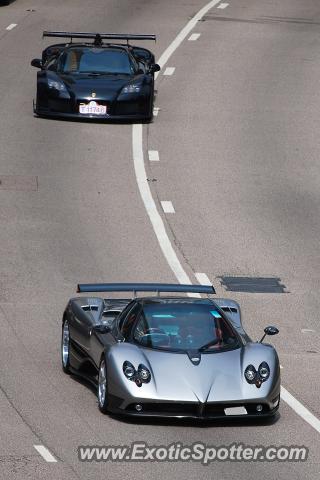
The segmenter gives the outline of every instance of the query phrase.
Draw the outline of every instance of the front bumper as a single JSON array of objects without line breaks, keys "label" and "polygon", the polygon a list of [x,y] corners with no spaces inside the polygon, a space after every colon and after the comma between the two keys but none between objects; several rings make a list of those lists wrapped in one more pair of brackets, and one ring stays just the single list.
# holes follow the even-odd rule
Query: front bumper
[{"label": "front bumper", "polygon": [[151,116],[141,115],[91,115],[73,114],[61,112],[42,111],[40,110],[34,109],[34,113],[39,116],[43,117],[58,118],[66,118],[79,120],[90,121],[140,121],[149,120]]},{"label": "front bumper", "polygon": [[[123,400],[115,396],[109,395],[109,413],[125,415],[136,417],[156,417],[175,418],[198,419],[202,420],[207,419],[240,419],[261,418],[273,416],[279,408],[280,398],[276,406],[267,402],[259,401],[259,399],[254,402],[248,402],[244,401],[228,403],[214,402],[207,403],[193,402],[183,403],[185,402],[147,402],[143,401],[130,404],[125,408],[121,408]],[[225,409],[235,408],[233,407],[245,407],[247,414],[226,414]],[[137,412],[136,405],[140,405],[143,410]],[[259,411],[256,410],[257,405],[261,405],[263,410]]]},{"label": "front bumper", "polygon": [[107,121],[114,120],[137,121],[150,120],[152,116],[152,109],[149,103],[144,100],[143,102],[121,101],[115,101],[110,103],[100,101],[101,104],[107,104],[108,112],[106,115],[80,114],[79,109],[80,100],[59,99],[53,99],[47,98],[45,102],[33,102],[33,110],[36,115],[44,117],[63,118],[90,121]]}]

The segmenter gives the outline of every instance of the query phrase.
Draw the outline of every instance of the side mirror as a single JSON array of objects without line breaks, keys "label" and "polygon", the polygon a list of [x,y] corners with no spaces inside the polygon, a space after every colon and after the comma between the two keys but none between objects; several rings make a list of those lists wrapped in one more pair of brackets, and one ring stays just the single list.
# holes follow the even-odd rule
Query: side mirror
[{"label": "side mirror", "polygon": [[31,62],[31,66],[36,67],[34,68],[39,68],[41,69],[43,65],[41,59],[33,59]]},{"label": "side mirror", "polygon": [[157,64],[152,64],[151,66],[150,64],[149,70],[152,74],[153,73],[160,71],[161,67]]},{"label": "side mirror", "polygon": [[259,343],[263,343],[262,342],[267,335],[271,335],[269,336],[275,335],[279,333],[279,329],[277,327],[273,326],[266,326],[264,330],[264,334]]},{"label": "side mirror", "polygon": [[93,328],[94,331],[101,334],[105,334],[110,333],[111,329],[112,328],[108,325],[101,324],[99,325],[95,325]]}]

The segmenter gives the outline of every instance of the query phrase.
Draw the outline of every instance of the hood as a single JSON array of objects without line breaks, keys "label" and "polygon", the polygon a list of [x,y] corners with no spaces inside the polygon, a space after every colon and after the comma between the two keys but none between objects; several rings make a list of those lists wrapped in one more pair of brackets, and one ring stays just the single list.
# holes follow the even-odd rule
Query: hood
[{"label": "hood", "polygon": [[211,354],[202,354],[200,364],[194,365],[190,360],[188,354],[171,354],[145,349],[143,352],[152,370],[154,376],[157,392],[161,397],[169,392],[174,392],[178,400],[182,391],[188,396],[188,400],[198,401],[203,403],[207,401],[218,401],[220,396],[219,392],[228,391],[233,396],[239,394],[240,382],[240,355],[241,349],[226,352]]},{"label": "hood", "polygon": [[[180,353],[166,352],[144,348],[139,348],[134,345],[123,343],[117,345],[116,363],[119,369],[118,374],[124,378],[126,386],[132,395],[137,395],[137,386],[125,378],[122,371],[123,361],[128,360],[137,368],[140,362],[150,369],[152,377],[149,384],[143,384],[139,391],[140,396],[152,399],[156,398],[165,401],[222,402],[230,402],[245,399],[253,399],[267,396],[274,386],[273,373],[278,369],[276,352],[271,346],[260,344],[248,344],[235,350],[218,353],[202,353],[200,363],[194,366],[187,353]],[[271,370],[271,374],[269,380],[263,383],[259,389],[254,385],[248,384],[244,377],[244,370],[251,363],[257,368],[262,361],[267,361]]]},{"label": "hood", "polygon": [[124,86],[132,82],[135,78],[134,76],[122,75],[96,75],[98,76],[87,74],[60,74],[58,77],[64,82],[70,94],[72,94],[81,99],[87,98],[91,98],[93,91],[95,94],[95,100],[111,100],[118,96]]}]

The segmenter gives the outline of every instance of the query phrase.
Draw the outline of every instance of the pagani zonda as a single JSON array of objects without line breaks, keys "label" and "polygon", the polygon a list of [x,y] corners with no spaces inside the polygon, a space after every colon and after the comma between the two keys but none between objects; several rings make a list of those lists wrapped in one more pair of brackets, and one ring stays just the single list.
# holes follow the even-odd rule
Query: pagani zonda
[{"label": "pagani zonda", "polygon": [[[31,65],[40,69],[37,75],[37,90],[34,111],[37,115],[46,116],[93,119],[136,120],[151,120],[153,115],[154,87],[154,73],[161,69],[156,63],[152,52],[139,46],[115,43],[114,40],[155,40],[155,35],[98,34],[90,33],[44,32],[42,36],[51,37],[70,37],[71,42],[51,45],[42,52],[42,59],[33,59]],[[81,42],[72,42],[74,38],[84,40]]]},{"label": "pagani zonda", "polygon": [[[280,373],[277,353],[271,345],[262,343],[265,336],[278,333],[277,327],[266,327],[265,334],[260,342],[253,342],[242,328],[239,304],[229,299],[194,298],[181,296],[158,296],[127,299],[106,299],[94,297],[78,297],[70,300],[63,315],[61,352],[63,372],[83,375],[97,386],[99,408],[103,412],[140,416],[189,417],[193,418],[260,417],[273,415],[279,407],[280,395]],[[177,292],[215,293],[212,286],[149,284],[87,284],[78,286],[78,292],[138,291]]]}]

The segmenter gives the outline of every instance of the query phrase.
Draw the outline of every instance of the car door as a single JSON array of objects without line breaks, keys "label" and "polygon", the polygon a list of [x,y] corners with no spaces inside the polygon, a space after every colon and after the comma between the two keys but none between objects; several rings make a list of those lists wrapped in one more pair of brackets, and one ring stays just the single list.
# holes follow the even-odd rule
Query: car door
[{"label": "car door", "polygon": [[103,309],[103,305],[90,305],[92,304],[85,305],[81,305],[75,301],[72,305],[73,321],[71,326],[70,324],[70,334],[75,346],[83,358],[84,357],[90,357],[90,342],[93,328],[96,323],[95,317],[100,314],[99,310]]}]

